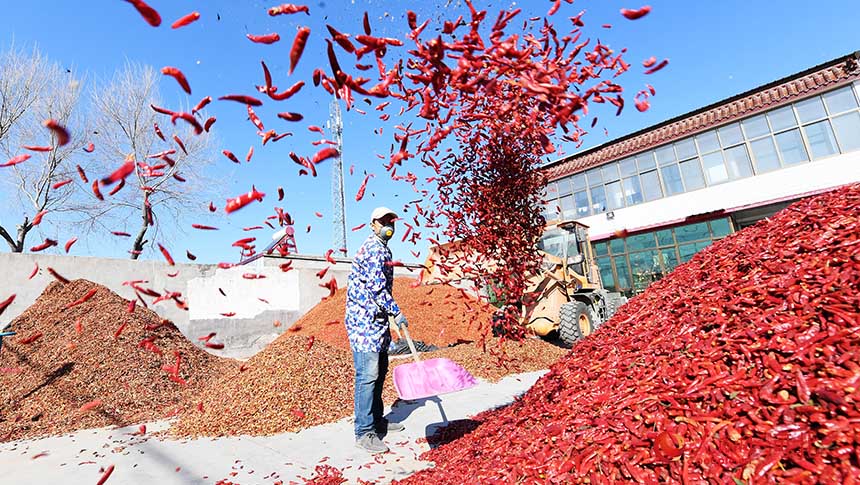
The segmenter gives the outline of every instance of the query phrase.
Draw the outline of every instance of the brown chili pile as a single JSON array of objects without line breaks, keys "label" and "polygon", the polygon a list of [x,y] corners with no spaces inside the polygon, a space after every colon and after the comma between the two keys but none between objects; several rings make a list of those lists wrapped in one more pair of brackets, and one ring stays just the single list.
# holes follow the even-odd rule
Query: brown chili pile
[{"label": "brown chili pile", "polygon": [[81,279],[64,284],[54,281],[32,306],[11,322],[10,329],[18,333],[4,339],[0,355],[0,441],[63,433],[81,429],[114,425],[122,426],[166,417],[182,406],[184,397],[238,366],[235,361],[216,357],[197,347],[182,335],[175,326],[150,310],[137,306],[130,314],[128,301],[100,285]]},{"label": "brown chili pile", "polygon": [[[457,342],[478,340],[490,321],[492,311],[480,302],[462,294],[459,290],[447,285],[428,285],[414,286],[415,280],[403,277],[394,279],[393,295],[409,323],[409,331],[413,339],[441,347]],[[334,296],[319,303],[293,325],[289,331],[301,335],[311,335],[336,347],[348,350],[349,344],[343,322],[346,304],[346,288],[340,288]]]},{"label": "brown chili pile", "polygon": [[582,341],[527,393],[510,406],[475,417],[484,423],[475,430],[424,455],[437,465],[398,483],[411,484],[510,483],[774,483],[855,483],[860,475],[860,224],[860,185],[852,185],[798,202],[774,216],[712,245],[625,305],[601,330]]},{"label": "brown chili pile", "polygon": [[[288,334],[283,335],[236,370],[230,371],[194,397],[169,432],[172,436],[192,437],[199,436],[266,435],[297,431],[304,428],[335,421],[352,415],[354,375],[351,353],[313,337]],[[474,344],[467,344],[423,354],[423,358],[447,357],[461,364],[476,377],[492,381],[513,373],[546,369],[567,351],[539,340],[526,340],[519,344],[508,344],[508,359],[504,367],[498,367],[496,357]],[[383,394],[384,402],[391,404],[396,397],[390,371]],[[391,367],[412,361],[407,359],[392,359]],[[496,339],[487,339],[488,350],[499,343]]]}]

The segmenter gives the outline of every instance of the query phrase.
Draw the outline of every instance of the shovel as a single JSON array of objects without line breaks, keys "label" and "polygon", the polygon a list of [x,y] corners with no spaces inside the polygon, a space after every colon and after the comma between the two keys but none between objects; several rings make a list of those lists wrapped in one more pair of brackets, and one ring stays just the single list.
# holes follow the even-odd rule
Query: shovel
[{"label": "shovel", "polygon": [[[466,369],[449,359],[443,358],[436,358],[424,360],[420,359],[409,333],[408,326],[402,328],[415,363],[401,364],[394,368],[393,375],[393,382],[399,397],[404,400],[414,400],[463,390],[477,385],[477,380]],[[395,325],[395,330],[399,337],[400,332]]]}]

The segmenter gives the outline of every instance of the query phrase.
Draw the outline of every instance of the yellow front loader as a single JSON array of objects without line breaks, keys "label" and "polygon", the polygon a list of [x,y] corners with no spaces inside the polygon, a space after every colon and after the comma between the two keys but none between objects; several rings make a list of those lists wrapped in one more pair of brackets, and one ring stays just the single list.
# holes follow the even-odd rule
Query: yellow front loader
[{"label": "yellow front loader", "polygon": [[[558,337],[565,345],[572,345],[578,340],[589,335],[613,315],[626,298],[617,293],[609,293],[601,284],[599,270],[594,260],[587,226],[573,220],[547,226],[538,246],[542,259],[539,271],[529,277],[527,289],[521,301],[517,304],[522,323],[530,333],[549,338]],[[422,278],[425,283],[444,282],[464,288],[487,298],[492,302],[501,304],[499,295],[504,289],[488,287],[478,288],[469,277],[470,271],[462,268],[470,266],[480,271],[491,269],[493,264],[470,252],[464,244],[460,241],[431,248]]]}]

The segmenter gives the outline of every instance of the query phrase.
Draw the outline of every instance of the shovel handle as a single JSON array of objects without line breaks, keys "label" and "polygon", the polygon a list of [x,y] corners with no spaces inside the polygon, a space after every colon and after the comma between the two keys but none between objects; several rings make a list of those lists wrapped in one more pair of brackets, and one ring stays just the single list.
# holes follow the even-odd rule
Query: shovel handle
[{"label": "shovel handle", "polygon": [[[407,325],[402,328],[402,329],[405,336],[413,358],[416,363],[420,362],[419,356],[409,333]],[[404,336],[401,334],[400,329],[394,322],[393,317],[389,317],[389,321],[391,326],[392,326],[400,339]]]}]

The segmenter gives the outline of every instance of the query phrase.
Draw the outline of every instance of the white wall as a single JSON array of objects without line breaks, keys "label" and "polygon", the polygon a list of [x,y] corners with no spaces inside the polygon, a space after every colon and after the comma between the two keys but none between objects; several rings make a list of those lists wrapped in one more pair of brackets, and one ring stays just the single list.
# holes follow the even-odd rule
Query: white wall
[{"label": "white wall", "polygon": [[681,221],[690,216],[721,210],[727,211],[753,205],[762,205],[770,201],[789,198],[846,184],[860,181],[860,151],[854,151],[747,178],[616,210],[613,220],[608,220],[605,213],[578,219],[582,223],[588,225],[590,237],[596,240],[603,239],[621,230],[634,231],[638,229]]}]

